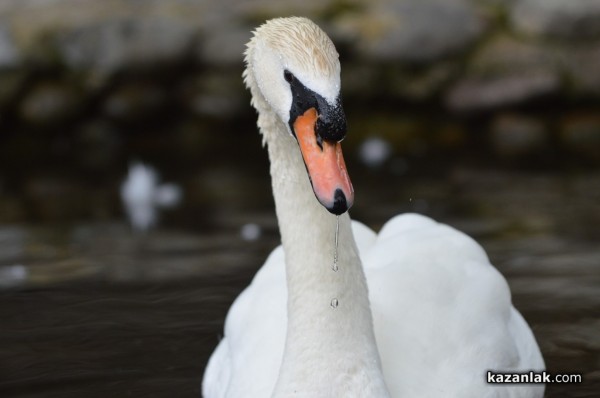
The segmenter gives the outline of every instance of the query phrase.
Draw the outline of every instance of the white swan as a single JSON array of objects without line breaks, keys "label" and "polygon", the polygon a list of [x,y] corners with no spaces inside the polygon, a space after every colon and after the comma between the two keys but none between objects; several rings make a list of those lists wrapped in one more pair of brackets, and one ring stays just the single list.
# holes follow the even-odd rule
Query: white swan
[{"label": "white swan", "polygon": [[[315,398],[412,397],[543,397],[544,385],[486,385],[486,370],[512,372],[544,369],[544,363],[530,328],[512,305],[506,281],[489,262],[483,249],[465,234],[416,214],[394,217],[377,235],[360,223],[352,222],[346,212],[354,196],[343,161],[339,142],[345,135],[345,121],[340,101],[340,69],[337,52],[329,38],[312,22],[303,18],[273,19],[257,29],[247,48],[245,82],[252,94],[252,105],[258,110],[258,125],[268,147],[274,196],[282,242],[231,307],[226,320],[224,336],[211,357],[203,381],[204,398],[239,397],[306,397]],[[343,213],[339,218],[339,272],[332,271],[336,217],[327,211]]]}]

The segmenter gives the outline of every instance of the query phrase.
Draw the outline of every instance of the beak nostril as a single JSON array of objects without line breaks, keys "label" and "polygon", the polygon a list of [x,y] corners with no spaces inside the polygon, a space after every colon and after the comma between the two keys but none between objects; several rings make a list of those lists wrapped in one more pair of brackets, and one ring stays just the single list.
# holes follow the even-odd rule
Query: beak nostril
[{"label": "beak nostril", "polygon": [[323,150],[323,139],[320,134],[317,133],[316,136],[316,142],[322,152]]}]

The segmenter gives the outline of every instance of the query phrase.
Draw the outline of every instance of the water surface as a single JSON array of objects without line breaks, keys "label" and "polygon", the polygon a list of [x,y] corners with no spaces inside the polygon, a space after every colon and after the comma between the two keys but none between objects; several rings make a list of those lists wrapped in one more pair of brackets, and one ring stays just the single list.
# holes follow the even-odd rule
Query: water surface
[{"label": "water surface", "polygon": [[[3,285],[0,291],[0,397],[199,397],[202,375],[207,359],[219,340],[226,311],[235,297],[247,285],[272,248],[279,242],[272,204],[234,203],[248,193],[247,186],[268,191],[268,182],[263,175],[241,172],[242,185],[231,184],[221,198],[229,196],[232,206],[213,206],[204,220],[183,220],[176,213],[164,218],[163,227],[144,235],[134,235],[124,222],[75,223],[68,226],[18,225],[0,227],[0,269]],[[600,385],[600,174],[517,173],[512,171],[456,169],[426,176],[408,176],[379,171],[353,173],[357,193],[352,215],[377,230],[391,215],[408,211],[424,213],[459,228],[477,239],[509,282],[515,305],[529,322],[539,342],[550,371],[583,373],[583,385],[548,385],[546,397],[597,397]],[[259,224],[262,234],[256,241],[243,241],[239,230],[248,222]]]}]

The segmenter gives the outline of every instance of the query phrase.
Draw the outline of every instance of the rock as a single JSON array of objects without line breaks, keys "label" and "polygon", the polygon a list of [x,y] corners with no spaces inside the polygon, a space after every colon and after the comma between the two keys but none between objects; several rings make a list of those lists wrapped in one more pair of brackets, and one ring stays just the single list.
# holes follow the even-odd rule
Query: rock
[{"label": "rock", "polygon": [[59,53],[68,67],[77,70],[91,70],[101,74],[111,74],[120,70],[132,68],[152,68],[165,63],[171,64],[182,61],[188,54],[194,42],[194,29],[178,20],[154,17],[130,17],[101,22],[64,32],[57,37],[57,46]]},{"label": "rock", "polygon": [[204,156],[213,153],[212,146],[214,139],[214,128],[210,126],[210,122],[204,118],[188,117],[181,119],[178,125],[173,127],[170,137],[172,143],[178,156],[177,157],[179,162],[192,162]]},{"label": "rock", "polygon": [[378,82],[378,78],[381,72],[371,65],[365,62],[354,62],[343,65],[341,75],[342,98],[344,99],[351,96],[359,96],[362,98],[379,95],[381,92]]},{"label": "rock", "polygon": [[389,71],[385,74],[388,78],[390,94],[404,98],[413,101],[423,101],[433,98],[448,83],[457,75],[460,69],[458,64],[450,61],[434,63],[430,68],[419,68],[419,71],[410,70],[404,70],[396,66],[390,65]]},{"label": "rock", "polygon": [[30,216],[40,221],[64,222],[67,220],[72,220],[85,215],[92,196],[81,184],[77,184],[73,181],[61,178],[39,176],[30,178],[25,185],[25,199],[29,205]]},{"label": "rock", "polygon": [[558,83],[554,74],[537,74],[539,75],[509,76],[494,79],[478,78],[472,78],[464,79],[454,86],[450,90],[446,97],[446,103],[449,108],[454,111],[471,111],[492,108],[521,103],[545,95],[556,92],[558,87]]},{"label": "rock", "polygon": [[213,31],[203,39],[197,47],[196,56],[199,61],[211,65],[232,65],[241,64],[243,59],[243,54],[245,50],[245,45],[249,40],[251,36],[251,28],[239,26],[236,24],[219,26],[217,31]]},{"label": "rock", "polygon": [[549,50],[531,43],[522,42],[506,36],[500,36],[489,43],[476,54],[469,64],[465,76],[449,89],[446,95],[446,103],[453,110],[465,111],[483,109],[516,104],[547,95],[556,93],[561,89],[561,84],[558,60],[552,54]]},{"label": "rock", "polygon": [[5,21],[0,18],[0,109],[15,98],[15,96],[20,89],[27,73],[21,68],[19,68],[21,61],[21,56]]},{"label": "rock", "polygon": [[222,70],[216,71],[207,71],[187,81],[182,84],[182,95],[189,109],[194,115],[224,118],[229,118],[238,113],[247,106],[248,101],[242,93],[244,93],[240,70],[234,69],[228,73]]},{"label": "rock", "polygon": [[115,89],[106,99],[103,108],[105,115],[114,120],[126,122],[136,122],[146,118],[156,118],[160,112],[162,107],[166,105],[167,99],[165,92],[162,88],[152,83],[140,82],[127,83]]},{"label": "rock", "polygon": [[513,5],[517,0],[475,0],[475,2],[487,5],[495,6],[500,7],[505,7]]},{"label": "rock", "polygon": [[105,120],[100,119],[89,122],[77,131],[75,147],[76,147],[76,156],[80,165],[84,166],[87,170],[104,171],[108,170],[115,165],[115,159],[119,158],[123,145],[121,138],[118,132],[110,123]]},{"label": "rock", "polygon": [[485,29],[485,21],[463,0],[433,0],[429,1],[411,0],[398,1],[384,1],[371,7],[364,13],[347,14],[333,21],[333,29],[340,36],[357,46],[361,56],[377,60],[413,63],[424,63],[431,62],[468,49],[480,36]]},{"label": "rock", "polygon": [[13,101],[23,87],[27,74],[26,70],[20,69],[15,70],[8,70],[0,71],[0,108],[1,108]]},{"label": "rock", "polygon": [[567,39],[584,39],[600,37],[600,2],[596,0],[518,0],[510,12],[509,19],[515,30],[529,35],[553,37]]},{"label": "rock", "polygon": [[10,68],[14,68],[18,66],[20,62],[20,55],[16,46],[14,42],[13,38],[6,25],[4,21],[0,20],[0,69]]},{"label": "rock", "polygon": [[[0,200],[0,223],[5,225],[9,225],[16,224],[23,221],[26,217],[25,205],[22,200],[14,196],[10,197],[4,196]],[[6,248],[3,247],[1,257],[6,258]],[[0,259],[4,263],[6,263],[3,258]]]},{"label": "rock", "polygon": [[[335,12],[336,7],[343,7],[338,0],[299,1],[295,0],[280,0],[276,1],[270,0],[254,0],[250,1],[238,0],[220,2],[222,7],[227,9],[227,12],[235,15],[238,20],[252,21],[256,25],[260,24],[269,19],[278,17],[289,16],[303,16],[311,19],[317,21],[328,13]],[[353,0],[349,2],[356,2]]]},{"label": "rock", "polygon": [[578,155],[582,155],[596,160],[600,160],[600,117],[597,112],[589,114],[576,114],[570,115],[562,122],[560,134],[561,142],[571,151]]},{"label": "rock", "polygon": [[434,129],[433,138],[433,144],[438,148],[445,150],[454,150],[463,147],[468,140],[465,126],[455,122],[446,122]]},{"label": "rock", "polygon": [[544,47],[541,43],[520,40],[507,35],[502,34],[495,37],[484,45],[474,56],[469,62],[469,72],[484,76],[495,76],[500,74],[521,73],[531,71],[535,72],[540,71],[547,71],[557,73],[558,66],[556,57],[553,54],[552,49]]},{"label": "rock", "polygon": [[74,115],[80,109],[81,101],[79,93],[75,90],[62,83],[53,81],[48,81],[36,84],[33,89],[26,94],[19,106],[19,112],[21,119],[30,124],[35,125],[53,124],[63,122]]},{"label": "rock", "polygon": [[600,41],[594,43],[588,44],[563,47],[561,53],[561,64],[569,78],[574,94],[581,96],[600,96]]},{"label": "rock", "polygon": [[548,135],[543,122],[537,119],[530,117],[512,114],[501,114],[492,121],[490,140],[494,151],[498,154],[505,157],[513,157],[525,155],[540,151],[548,144]]}]

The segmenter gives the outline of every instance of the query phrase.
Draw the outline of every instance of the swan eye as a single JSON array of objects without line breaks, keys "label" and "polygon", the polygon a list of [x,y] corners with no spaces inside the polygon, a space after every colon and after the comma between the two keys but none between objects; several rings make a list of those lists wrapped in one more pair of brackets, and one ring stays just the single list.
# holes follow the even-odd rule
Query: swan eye
[{"label": "swan eye", "polygon": [[285,70],[284,73],[284,79],[289,83],[291,83],[294,79],[294,77],[292,73],[287,70]]}]

